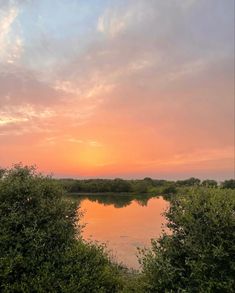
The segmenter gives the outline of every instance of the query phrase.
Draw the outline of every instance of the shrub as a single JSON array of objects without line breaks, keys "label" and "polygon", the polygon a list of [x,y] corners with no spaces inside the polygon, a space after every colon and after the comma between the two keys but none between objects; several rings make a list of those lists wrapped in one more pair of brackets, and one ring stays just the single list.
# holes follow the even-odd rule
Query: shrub
[{"label": "shrub", "polygon": [[92,243],[86,243],[80,240],[75,243],[72,247],[67,250],[65,256],[61,260],[60,266],[62,269],[57,276],[58,287],[57,292],[68,292],[75,293],[73,292],[85,293],[90,292],[99,293],[108,292],[106,293],[118,292],[122,287],[122,281],[120,273],[121,268],[114,264],[112,262],[108,255],[104,246]]},{"label": "shrub", "polygon": [[163,234],[158,240],[152,240],[152,246],[150,250],[143,251],[140,260],[143,270],[142,280],[143,282],[143,292],[234,292],[234,286],[235,264],[234,260],[235,246],[235,220],[234,216],[235,206],[235,195],[233,191],[212,189],[206,190],[206,193],[201,189],[189,195],[185,196],[177,196],[177,199],[173,200],[171,206],[166,214],[166,216],[169,221],[168,227],[172,230],[170,234]]},{"label": "shrub", "polygon": [[4,175],[0,181],[0,292],[115,292],[120,284],[119,276],[116,268],[111,262],[101,247],[83,242],[79,236],[80,228],[77,224],[79,219],[75,205],[70,201],[64,199],[63,191],[57,183],[49,177],[45,177],[37,173],[33,167],[24,167],[18,164],[14,168],[5,171]]}]

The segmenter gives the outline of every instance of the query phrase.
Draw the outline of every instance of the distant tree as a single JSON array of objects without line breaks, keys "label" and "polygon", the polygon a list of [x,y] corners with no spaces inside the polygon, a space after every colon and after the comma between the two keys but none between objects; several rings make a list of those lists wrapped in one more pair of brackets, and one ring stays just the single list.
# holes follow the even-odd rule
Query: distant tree
[{"label": "distant tree", "polygon": [[162,193],[166,195],[170,195],[178,193],[177,192],[177,190],[175,186],[173,185],[168,185],[170,186],[165,186],[167,187],[163,188]]},{"label": "distant tree", "polygon": [[217,181],[208,179],[203,181],[202,181],[201,185],[207,187],[217,187],[218,184]]},{"label": "distant tree", "polygon": [[0,167],[0,180],[2,178],[6,170]]},{"label": "distant tree", "polygon": [[234,216],[235,204],[235,195],[234,191],[215,189],[205,190],[199,189],[192,194],[185,196],[178,196],[172,202],[169,210],[166,214],[168,221],[168,226],[171,230],[171,233],[165,234],[158,239],[152,241],[152,246],[150,250],[144,251],[140,260],[143,268],[142,283],[142,292],[198,292],[202,293],[207,292],[234,292],[235,284],[234,278],[235,274],[235,262],[234,258],[235,248],[235,220]]},{"label": "distant tree", "polygon": [[222,188],[224,188],[235,189],[235,180],[233,179],[229,179],[231,180],[225,180],[222,184]]},{"label": "distant tree", "polygon": [[178,186],[199,186],[200,184],[200,179],[192,177],[191,178],[184,180],[179,180],[176,182]]},{"label": "distant tree", "polygon": [[154,184],[153,179],[149,177],[145,177],[143,180],[146,182],[151,186],[155,185]]},{"label": "distant tree", "polygon": [[154,179],[153,181],[153,185],[156,187],[163,186],[168,182],[166,180],[158,179]]},{"label": "distant tree", "polygon": [[112,183],[112,191],[117,192],[129,192],[131,188],[131,187],[128,181],[124,180],[120,178],[115,178]]},{"label": "distant tree", "polygon": [[137,180],[133,182],[132,187],[132,191],[136,193],[146,193],[148,192],[149,184],[147,181],[143,180]]}]

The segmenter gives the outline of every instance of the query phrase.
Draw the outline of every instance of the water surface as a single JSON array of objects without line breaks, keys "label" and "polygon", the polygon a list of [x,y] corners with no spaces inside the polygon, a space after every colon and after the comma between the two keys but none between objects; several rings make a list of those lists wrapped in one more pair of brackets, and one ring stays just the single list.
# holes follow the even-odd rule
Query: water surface
[{"label": "water surface", "polygon": [[88,240],[95,240],[107,244],[107,247],[112,250],[112,253],[117,260],[132,268],[138,269],[139,267],[138,261],[136,256],[137,252],[137,247],[141,248],[150,246],[150,240],[161,235],[162,227],[167,222],[162,214],[170,204],[161,197],[157,198],[150,198],[140,197],[134,200],[132,196],[124,195],[99,195],[101,196],[92,195],[90,196],[83,196],[80,200],[80,206],[84,214],[82,222],[86,224],[83,233],[83,237]]}]

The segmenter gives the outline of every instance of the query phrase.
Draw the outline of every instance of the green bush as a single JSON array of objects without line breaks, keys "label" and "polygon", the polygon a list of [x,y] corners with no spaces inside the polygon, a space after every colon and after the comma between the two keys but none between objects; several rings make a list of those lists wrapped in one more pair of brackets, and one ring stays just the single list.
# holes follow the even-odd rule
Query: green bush
[{"label": "green bush", "polygon": [[35,168],[18,165],[13,168],[5,171],[4,175],[0,180],[0,292],[99,292],[117,292],[121,283],[116,266],[112,264],[103,248],[97,245],[84,243],[79,237],[80,228],[77,224],[79,219],[75,205],[70,201],[64,199],[62,190],[56,181],[36,173]]},{"label": "green bush", "polygon": [[168,226],[171,230],[170,234],[164,234],[157,240],[152,240],[152,245],[150,250],[142,251],[140,258],[143,270],[142,279],[142,292],[234,292],[234,288],[235,264],[234,260],[235,250],[235,193],[231,190],[226,190],[208,189],[204,191],[200,189],[189,195],[183,196],[179,196],[173,201],[166,215],[169,222]]},{"label": "green bush", "polygon": [[117,265],[113,264],[105,250],[105,248],[101,245],[90,243],[86,243],[82,241],[77,241],[72,247],[67,250],[65,255],[60,264],[62,271],[59,271],[57,278],[59,285],[59,291],[57,288],[57,292],[78,292],[82,293],[93,292],[101,293],[106,292],[118,292],[122,287],[122,281],[120,273],[120,269]]}]

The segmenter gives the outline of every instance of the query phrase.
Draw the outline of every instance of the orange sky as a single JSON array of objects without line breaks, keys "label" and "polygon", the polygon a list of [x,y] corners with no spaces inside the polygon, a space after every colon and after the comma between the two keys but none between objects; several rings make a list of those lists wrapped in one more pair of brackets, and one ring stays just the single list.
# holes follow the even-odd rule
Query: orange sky
[{"label": "orange sky", "polygon": [[159,178],[183,178],[192,176],[220,179],[234,177],[234,1],[209,0],[205,1],[140,1],[75,1],[70,4],[64,0],[46,2],[22,1],[3,1],[0,7],[0,166],[6,167],[14,163],[35,164],[43,171],[47,173],[53,172],[55,176],[91,177],[111,177],[138,178],[148,176]]}]

